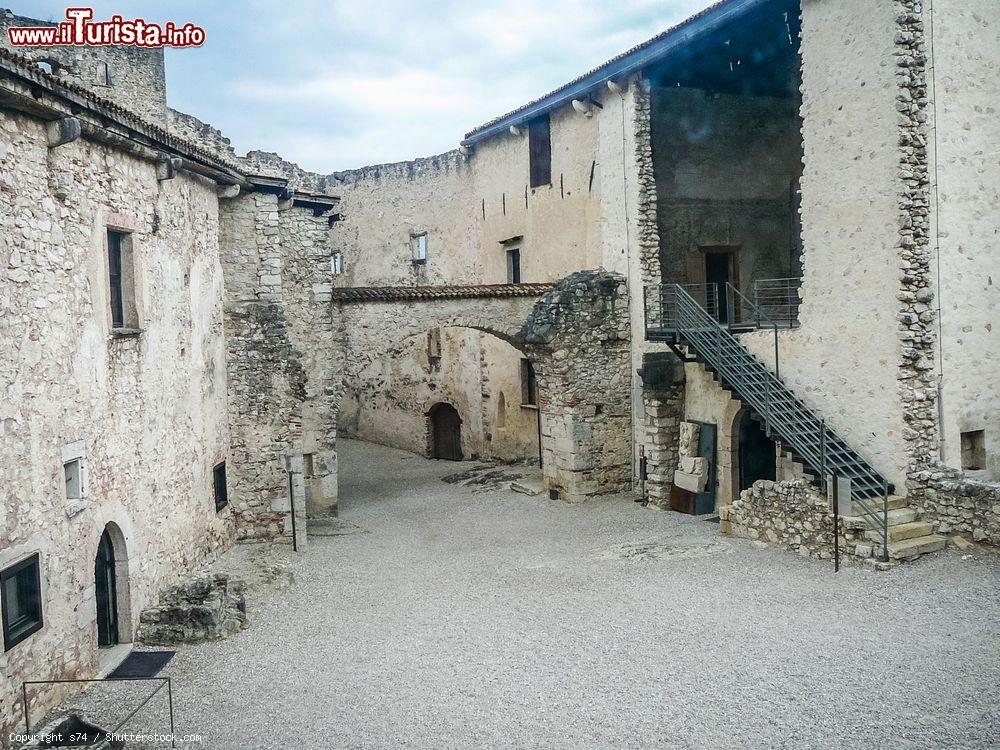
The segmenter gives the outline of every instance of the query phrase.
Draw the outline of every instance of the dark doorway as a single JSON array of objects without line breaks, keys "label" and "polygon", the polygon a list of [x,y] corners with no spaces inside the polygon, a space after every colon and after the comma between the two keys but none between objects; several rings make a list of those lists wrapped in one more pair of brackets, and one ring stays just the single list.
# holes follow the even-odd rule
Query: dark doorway
[{"label": "dark doorway", "polygon": [[448,403],[438,403],[432,407],[429,413],[431,424],[431,430],[432,458],[441,459],[460,461],[463,457],[461,446],[461,419],[456,409]]},{"label": "dark doorway", "polygon": [[767,436],[759,423],[751,418],[749,411],[745,411],[741,420],[739,430],[739,457],[740,491],[750,488],[756,481],[764,479],[773,481],[776,477],[776,450],[774,442]]},{"label": "dark doorway", "polygon": [[721,323],[729,323],[730,316],[727,301],[727,284],[736,284],[734,263],[736,255],[732,250],[706,250],[705,255],[705,275],[707,284],[714,286],[715,291],[716,316]]},{"label": "dark doorway", "polygon": [[118,619],[117,584],[114,547],[109,533],[106,528],[101,537],[95,563],[95,571],[98,635],[98,645],[103,648],[119,644]]}]

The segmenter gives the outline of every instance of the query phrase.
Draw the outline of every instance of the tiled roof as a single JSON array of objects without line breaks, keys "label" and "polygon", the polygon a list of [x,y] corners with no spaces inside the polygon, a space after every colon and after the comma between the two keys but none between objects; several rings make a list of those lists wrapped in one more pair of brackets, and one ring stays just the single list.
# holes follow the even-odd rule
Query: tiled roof
[{"label": "tiled roof", "polygon": [[354,287],[334,288],[332,295],[333,300],[343,302],[400,301],[475,298],[531,297],[541,296],[555,287],[555,283],[527,283],[517,284],[450,286],[452,285],[409,287]]},{"label": "tiled roof", "polygon": [[29,59],[0,46],[0,67],[27,81],[43,85],[55,94],[84,100],[89,107],[127,127],[141,133],[160,145],[173,149],[181,154],[190,156],[209,165],[240,173],[242,168],[234,162],[225,159],[197,144],[179,137],[116,103],[99,96],[85,87],[41,70]]},{"label": "tiled roof", "polygon": [[468,139],[500,122],[511,118],[545,100],[558,95],[578,83],[605,70],[689,26],[725,5],[730,4],[734,0],[719,0],[708,7],[652,38],[616,56],[599,66],[583,74],[554,90],[486,123],[468,132],[464,138]]}]

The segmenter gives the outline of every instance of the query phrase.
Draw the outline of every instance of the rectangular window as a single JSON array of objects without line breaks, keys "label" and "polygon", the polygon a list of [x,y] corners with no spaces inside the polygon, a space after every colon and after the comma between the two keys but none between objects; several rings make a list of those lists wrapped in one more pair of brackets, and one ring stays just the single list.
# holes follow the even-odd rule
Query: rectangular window
[{"label": "rectangular window", "polygon": [[341,252],[338,251],[333,254],[332,259],[332,271],[334,275],[341,275],[343,272],[343,257]]},{"label": "rectangular window", "polygon": [[521,366],[522,405],[531,406],[537,406],[537,387],[535,373],[532,363],[527,359],[521,359]]},{"label": "rectangular window", "polygon": [[507,256],[507,280],[509,284],[521,284],[521,262],[519,249],[509,249],[506,254]]},{"label": "rectangular window", "polygon": [[414,264],[422,264],[427,262],[427,235],[425,233],[411,235],[412,260]]},{"label": "rectangular window", "polygon": [[35,554],[30,557],[0,572],[0,607],[3,623],[4,651],[9,650],[42,628],[43,622],[42,614],[39,555]]},{"label": "rectangular window", "polygon": [[985,435],[983,430],[962,432],[960,437],[961,441],[961,459],[962,469],[976,471],[985,468],[986,459],[985,440]]},{"label": "rectangular window", "polygon": [[78,458],[64,463],[65,490],[67,499],[80,499],[84,496],[83,473],[82,459]]},{"label": "rectangular window", "polygon": [[214,494],[216,511],[219,512],[228,505],[227,479],[226,470],[226,464],[223,462],[214,467],[213,471],[214,485]]},{"label": "rectangular window", "polygon": [[112,329],[138,329],[138,317],[134,294],[134,271],[132,237],[130,234],[108,228],[107,234],[108,270]]},{"label": "rectangular window", "polygon": [[528,123],[530,187],[531,188],[551,184],[551,157],[550,124],[549,115],[546,114]]},{"label": "rectangular window", "polygon": [[433,364],[434,362],[439,361],[442,355],[441,334],[439,327],[427,332],[427,353],[429,361]]}]

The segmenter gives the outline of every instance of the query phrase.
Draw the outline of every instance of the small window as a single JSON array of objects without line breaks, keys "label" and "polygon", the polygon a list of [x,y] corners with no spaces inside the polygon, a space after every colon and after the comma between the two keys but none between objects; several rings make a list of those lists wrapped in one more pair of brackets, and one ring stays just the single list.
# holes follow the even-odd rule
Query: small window
[{"label": "small window", "polygon": [[216,511],[219,512],[228,505],[227,478],[225,461],[214,467],[213,471],[214,487],[214,494]]},{"label": "small window", "polygon": [[43,72],[51,75],[57,73],[58,69],[51,61],[45,60],[40,60],[35,63],[37,68]]},{"label": "small window", "polygon": [[427,332],[427,351],[428,359],[432,364],[440,360],[442,355],[441,332],[438,327]]},{"label": "small window", "polygon": [[521,261],[519,249],[510,249],[506,251],[507,261],[507,282],[510,284],[521,284]]},{"label": "small window", "polygon": [[341,252],[337,250],[332,257],[332,271],[334,275],[341,275],[343,272],[343,256]]},{"label": "small window", "polygon": [[138,329],[138,316],[134,293],[134,259],[131,234],[109,229],[107,233],[108,271],[112,328],[117,329]]},{"label": "small window", "polygon": [[112,79],[109,64],[105,61],[100,61],[98,64],[97,79],[96,84],[104,86],[112,86]]},{"label": "small window", "polygon": [[35,554],[30,557],[0,572],[0,607],[3,623],[4,650],[8,651],[42,628],[43,623],[42,612],[39,555]]},{"label": "small window", "polygon": [[411,235],[412,260],[414,264],[424,264],[427,260],[427,237],[426,233]]},{"label": "small window", "polygon": [[521,366],[522,405],[529,406],[537,406],[537,387],[535,373],[532,363],[527,359],[521,359]]},{"label": "small window", "polygon": [[529,122],[528,127],[530,184],[532,188],[551,184],[551,157],[550,122],[548,114]]},{"label": "small window", "polygon": [[83,461],[80,457],[64,463],[65,493],[66,499],[72,500],[84,498]]},{"label": "small window", "polygon": [[985,435],[983,430],[979,430],[961,433],[961,459],[962,469],[967,470],[982,470],[986,465]]}]

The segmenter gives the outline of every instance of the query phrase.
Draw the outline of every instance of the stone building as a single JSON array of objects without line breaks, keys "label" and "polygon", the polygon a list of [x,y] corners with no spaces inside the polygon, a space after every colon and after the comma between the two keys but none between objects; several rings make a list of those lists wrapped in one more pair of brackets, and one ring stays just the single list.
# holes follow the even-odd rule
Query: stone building
[{"label": "stone building", "polygon": [[[986,0],[725,0],[542,97],[469,132],[458,149],[436,157],[322,176],[262,151],[239,157],[219,130],[167,106],[162,51],[121,49],[0,51],[0,310],[4,503],[0,504],[0,586],[4,593],[0,729],[22,726],[21,680],[92,676],[112,664],[159,593],[238,538],[296,542],[337,512],[337,432],[441,456],[539,460],[547,492],[568,501],[634,491],[659,506],[719,512],[724,531],[772,541],[807,555],[827,556],[834,533],[822,490],[850,479],[844,545],[855,556],[908,558],[942,546],[944,532],[1000,541],[1000,395],[989,378],[1000,356],[994,329],[1000,164],[996,162],[1000,5]],[[31,695],[32,716],[59,696],[41,689]],[[26,21],[0,10],[0,27]]]}]

